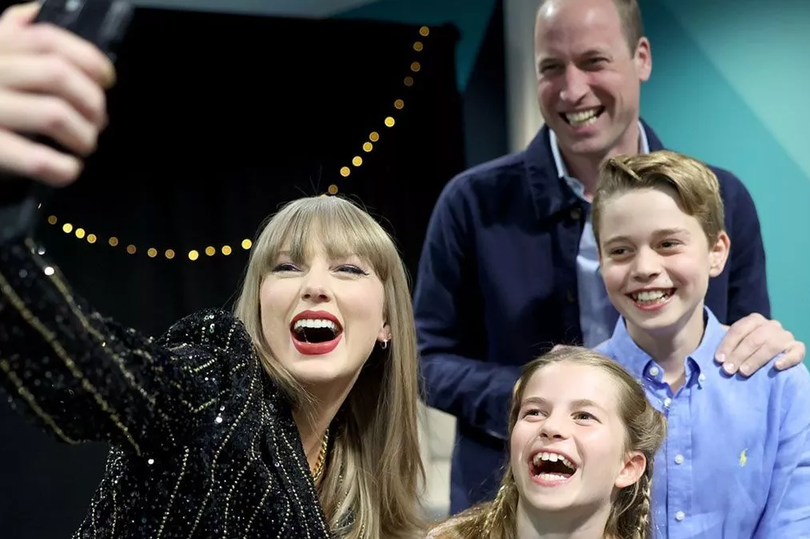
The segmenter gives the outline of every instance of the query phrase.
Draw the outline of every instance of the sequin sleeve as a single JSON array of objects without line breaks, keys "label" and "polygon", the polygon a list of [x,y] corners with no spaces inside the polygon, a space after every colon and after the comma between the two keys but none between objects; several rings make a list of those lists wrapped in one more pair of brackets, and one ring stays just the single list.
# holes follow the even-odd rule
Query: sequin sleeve
[{"label": "sequin sleeve", "polygon": [[250,342],[240,323],[222,310],[199,313],[177,323],[161,339],[146,338],[102,316],[71,291],[58,269],[44,257],[44,249],[27,239],[4,242],[0,247],[0,385],[5,387],[14,406],[33,418],[64,442],[104,441],[140,455],[148,449],[176,447],[196,429],[214,420],[217,400],[230,391],[245,365],[226,363],[229,357],[250,358],[250,350],[233,351],[233,347],[250,348]]}]

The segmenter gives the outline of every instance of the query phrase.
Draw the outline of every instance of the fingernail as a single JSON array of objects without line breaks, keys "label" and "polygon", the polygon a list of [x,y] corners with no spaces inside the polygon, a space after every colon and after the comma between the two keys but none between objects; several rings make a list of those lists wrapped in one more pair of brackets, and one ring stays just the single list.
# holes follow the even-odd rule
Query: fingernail
[{"label": "fingernail", "polygon": [[775,367],[778,369],[783,369],[786,367],[786,363],[783,361],[778,361],[775,363]]},{"label": "fingernail", "polygon": [[734,364],[729,362],[723,365],[723,369],[729,374],[734,374],[736,370],[736,368]]},{"label": "fingernail", "polygon": [[726,358],[725,354],[721,353],[720,353],[715,356],[715,360],[719,363],[724,363]]},{"label": "fingernail", "polygon": [[751,367],[746,364],[740,367],[740,372],[745,375],[749,375],[751,370]]}]

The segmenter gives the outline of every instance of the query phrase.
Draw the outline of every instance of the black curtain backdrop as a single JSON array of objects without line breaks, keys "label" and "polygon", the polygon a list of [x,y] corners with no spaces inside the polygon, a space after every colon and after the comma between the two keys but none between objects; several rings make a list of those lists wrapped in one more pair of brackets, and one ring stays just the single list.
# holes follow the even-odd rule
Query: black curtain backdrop
[{"label": "black curtain backdrop", "polygon": [[[79,182],[57,193],[44,211],[39,234],[75,289],[99,310],[149,335],[160,334],[177,319],[203,307],[231,307],[249,255],[240,242],[253,237],[261,222],[283,203],[304,195],[322,194],[335,185],[339,194],[360,202],[395,236],[413,277],[425,229],[435,199],[447,180],[464,168],[461,108],[456,88],[454,57],[457,32],[453,27],[431,27],[427,33],[418,26],[339,20],[307,20],[148,9],[139,9],[118,58],[119,82],[109,95],[110,124]],[[0,538],[68,538],[83,518],[92,492],[102,474],[106,448],[101,443],[68,448],[31,426],[5,406],[0,406]],[[370,153],[362,149],[373,131],[380,134]],[[347,178],[338,172],[345,165],[352,170]],[[188,258],[191,249],[200,252],[197,261]],[[392,128],[383,123],[388,115],[396,121]],[[209,245],[218,251],[213,257],[204,253]],[[351,164],[356,155],[364,160],[360,167]],[[48,215],[56,217],[56,225],[43,221]],[[222,254],[223,245],[233,249],[229,257]],[[394,107],[397,98],[405,102],[401,110]],[[167,260],[168,248],[176,255]]]}]

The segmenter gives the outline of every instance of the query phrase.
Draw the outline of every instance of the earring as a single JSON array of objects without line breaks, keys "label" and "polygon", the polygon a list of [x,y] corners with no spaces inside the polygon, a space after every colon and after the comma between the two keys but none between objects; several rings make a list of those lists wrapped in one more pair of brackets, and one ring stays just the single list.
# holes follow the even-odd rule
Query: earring
[{"label": "earring", "polygon": [[389,341],[387,340],[386,340],[382,342],[380,346],[381,346],[381,349],[385,350],[386,348],[387,350]]}]

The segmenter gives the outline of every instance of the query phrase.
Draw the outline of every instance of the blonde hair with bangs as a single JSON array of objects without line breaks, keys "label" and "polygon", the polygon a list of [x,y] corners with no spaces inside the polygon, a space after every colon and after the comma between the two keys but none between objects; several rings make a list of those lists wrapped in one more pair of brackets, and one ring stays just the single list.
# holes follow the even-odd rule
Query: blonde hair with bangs
[{"label": "blonde hair with bangs", "polygon": [[321,502],[333,533],[347,539],[374,539],[415,537],[424,526],[418,498],[424,483],[424,471],[419,447],[418,420],[421,387],[418,381],[417,349],[409,283],[404,265],[392,238],[369,214],[348,200],[337,197],[318,196],[296,200],[286,205],[268,221],[255,242],[235,311],[251,336],[264,367],[297,408],[305,411],[315,403],[290,373],[272,356],[262,331],[259,297],[260,284],[283,248],[294,261],[303,261],[314,240],[322,245],[330,257],[339,258],[354,254],[368,262],[382,283],[384,291],[384,318],[391,330],[390,347],[375,348],[346,399],[341,420],[332,426],[334,439],[328,465],[319,488]]}]

